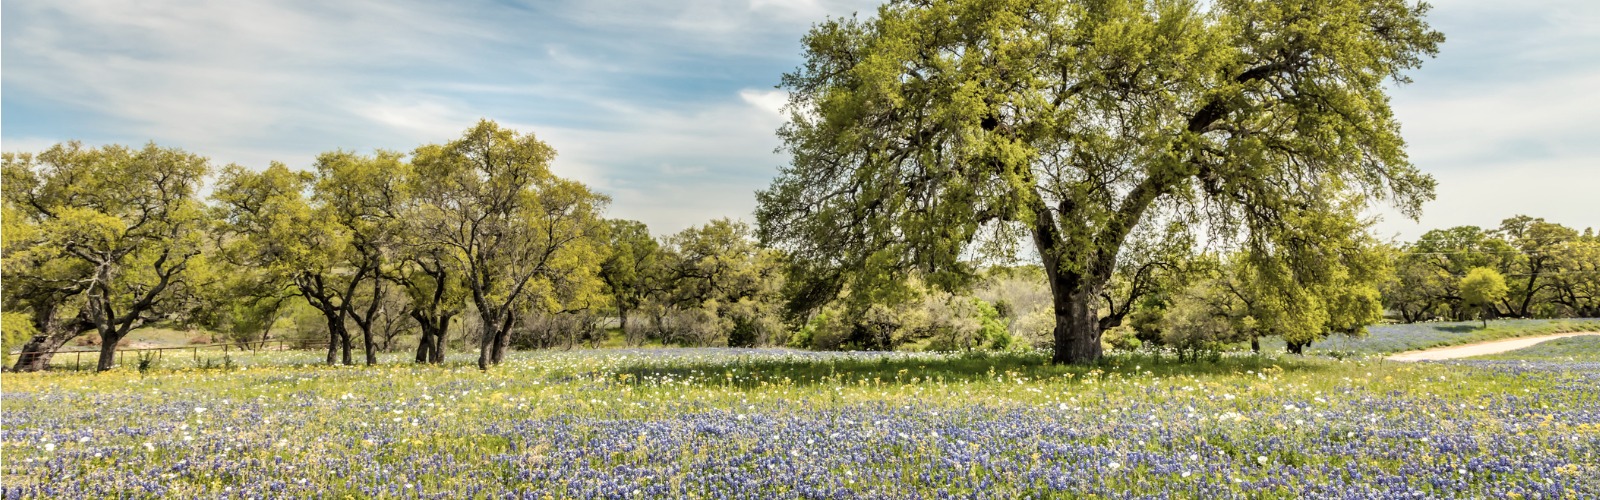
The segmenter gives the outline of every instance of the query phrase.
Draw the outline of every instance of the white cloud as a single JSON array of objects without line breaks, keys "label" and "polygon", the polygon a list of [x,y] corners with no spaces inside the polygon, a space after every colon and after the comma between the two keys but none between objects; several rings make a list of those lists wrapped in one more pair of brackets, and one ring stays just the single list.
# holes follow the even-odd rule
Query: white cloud
[{"label": "white cloud", "polygon": [[1595,190],[1600,184],[1600,155],[1580,158],[1565,158],[1543,161],[1510,161],[1475,170],[1453,172],[1441,179],[1436,200],[1426,205],[1420,222],[1412,222],[1392,210],[1380,210],[1383,219],[1376,228],[1381,237],[1398,236],[1403,240],[1411,240],[1429,230],[1465,225],[1496,228],[1502,220],[1518,214],[1539,217],[1576,228],[1594,227],[1600,230],[1600,201],[1596,200]]},{"label": "white cloud", "polygon": [[1597,146],[1590,140],[1597,131],[1595,117],[1600,115],[1600,71],[1541,80],[1508,81],[1490,88],[1442,89],[1424,89],[1418,86],[1404,88],[1395,103],[1397,117],[1401,120],[1415,160],[1419,165],[1451,167],[1493,164],[1509,157],[1560,155],[1597,151]]},{"label": "white cloud", "polygon": [[[418,145],[452,140],[481,116],[542,138],[560,152],[553,168],[615,197],[611,215],[642,220],[661,234],[726,215],[749,217],[754,190],[765,187],[785,157],[773,153],[787,95],[768,86],[799,62],[799,38],[813,22],[857,12],[869,17],[880,0],[690,0],[679,2],[600,0],[497,5],[402,1],[239,0],[230,2],[83,0],[7,0],[3,81],[11,99],[28,99],[30,113],[61,110],[50,129],[7,107],[5,150],[43,150],[64,133],[96,143],[138,144],[151,140],[208,155],[216,162],[263,166],[271,159],[304,168],[321,150],[386,148],[406,151]],[[1417,83],[1394,91],[1394,104],[1417,164],[1440,179],[1439,200],[1426,206],[1422,226],[1391,220],[1382,226],[1412,237],[1428,228],[1461,223],[1491,225],[1514,213],[1544,216],[1573,225],[1600,225],[1600,208],[1583,191],[1599,184],[1600,134],[1600,67],[1600,3],[1588,0],[1441,1],[1429,18],[1450,37],[1439,58],[1416,73]]]},{"label": "white cloud", "polygon": [[747,103],[782,119],[785,117],[781,109],[786,105],[789,96],[787,92],[780,90],[761,91],[752,89],[740,90],[739,96]]}]

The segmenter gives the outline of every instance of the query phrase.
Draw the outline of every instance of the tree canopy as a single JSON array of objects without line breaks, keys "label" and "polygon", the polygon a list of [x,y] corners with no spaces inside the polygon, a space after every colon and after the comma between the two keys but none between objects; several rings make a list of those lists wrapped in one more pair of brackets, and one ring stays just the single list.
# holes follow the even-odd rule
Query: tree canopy
[{"label": "tree canopy", "polygon": [[[1408,162],[1384,86],[1435,53],[1443,37],[1422,20],[1428,6],[1399,0],[1182,1],[938,0],[890,2],[871,19],[833,19],[816,26],[803,40],[805,63],[782,81],[790,93],[790,121],[779,133],[793,161],[757,199],[761,238],[802,258],[856,270],[851,287],[883,286],[872,277],[917,270],[942,286],[958,283],[973,270],[961,258],[980,238],[1031,239],[1056,299],[1055,361],[1091,362],[1101,355],[1097,300],[1117,268],[1119,255],[1131,233],[1156,221],[1175,218],[1216,239],[1239,241],[1253,252],[1294,257],[1294,248],[1319,246],[1328,238],[1300,221],[1320,213],[1354,213],[1380,198],[1415,216],[1435,183]],[[1300,277],[1299,261],[1288,268]]]},{"label": "tree canopy", "polygon": [[[5,198],[37,245],[8,258],[8,262],[42,267],[45,272],[30,275],[36,278],[76,281],[63,288],[83,294],[78,321],[100,334],[102,346],[98,369],[110,368],[116,344],[131,330],[157,318],[161,307],[171,305],[176,294],[191,291],[207,270],[201,252],[208,223],[206,209],[195,193],[210,170],[208,159],[179,150],[149,144],[140,150],[120,146],[88,147],[74,142],[59,144],[37,155],[4,155]],[[35,304],[35,314],[48,321],[53,315],[53,305]],[[34,290],[45,294],[44,301],[61,300],[61,295]]]}]

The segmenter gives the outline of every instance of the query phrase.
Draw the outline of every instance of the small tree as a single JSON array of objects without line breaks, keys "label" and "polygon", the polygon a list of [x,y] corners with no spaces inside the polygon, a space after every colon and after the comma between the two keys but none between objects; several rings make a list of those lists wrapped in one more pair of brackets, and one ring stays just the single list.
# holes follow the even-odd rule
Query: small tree
[{"label": "small tree", "polygon": [[599,214],[610,199],[592,192],[581,183],[555,176],[548,167],[556,151],[532,134],[520,134],[484,119],[456,140],[445,144],[420,146],[413,153],[415,212],[412,216],[423,245],[445,248],[460,269],[466,290],[482,327],[478,365],[481,370],[502,362],[518,312],[531,308],[550,313],[562,311],[570,305],[586,303],[603,291],[597,275],[604,256],[604,221]]},{"label": "small tree", "polygon": [[648,296],[658,290],[661,270],[661,251],[659,243],[650,234],[646,225],[640,222],[628,220],[609,220],[608,225],[608,235],[609,256],[601,265],[599,276],[604,282],[618,316],[619,326],[624,332],[628,331],[629,313],[639,308]]},{"label": "small tree", "polygon": [[1460,283],[1462,298],[1468,307],[1480,308],[1480,317],[1483,321],[1483,326],[1487,326],[1488,314],[1494,311],[1495,303],[1505,299],[1509,291],[1508,287],[1502,274],[1491,268],[1479,267],[1471,269]]}]

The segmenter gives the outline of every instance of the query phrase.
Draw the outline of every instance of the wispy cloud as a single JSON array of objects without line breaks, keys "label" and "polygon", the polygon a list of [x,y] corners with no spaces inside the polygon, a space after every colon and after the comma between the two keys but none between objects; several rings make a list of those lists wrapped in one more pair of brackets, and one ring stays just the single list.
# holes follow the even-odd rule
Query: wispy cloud
[{"label": "wispy cloud", "polygon": [[1428,19],[1448,37],[1437,59],[1428,61],[1414,75],[1415,83],[1394,90],[1394,105],[1415,164],[1439,179],[1438,200],[1425,206],[1421,222],[1413,222],[1389,212],[1379,230],[1410,239],[1429,229],[1463,225],[1496,226],[1502,219],[1522,213],[1578,227],[1600,226],[1600,204],[1588,192],[1600,183],[1600,133],[1600,96],[1600,47],[1600,2],[1573,0],[1535,0],[1524,2],[1460,0],[1438,3]]},{"label": "wispy cloud", "polygon": [[[810,25],[829,16],[872,13],[877,0],[695,0],[656,3],[625,0],[487,2],[252,0],[229,1],[7,0],[3,20],[3,137],[5,150],[38,150],[56,141],[77,138],[96,143],[156,141],[206,154],[218,162],[262,166],[274,159],[305,168],[317,153],[337,148],[407,150],[424,143],[450,140],[481,117],[539,136],[560,151],[554,168],[613,196],[612,216],[644,220],[659,234],[722,216],[749,217],[754,191],[765,186],[786,158],[773,152],[786,96],[772,85],[801,62],[798,40]],[[1600,84],[1600,3],[1585,0],[1441,1],[1429,18],[1450,37],[1440,57],[1415,74],[1416,84],[1397,89],[1394,100],[1417,164],[1440,179],[1439,200],[1426,208],[1422,225],[1392,219],[1381,228],[1411,237],[1430,227],[1459,223],[1492,224],[1516,211],[1578,225],[1600,225],[1600,208],[1575,191],[1596,184],[1600,103],[1591,90]]]}]

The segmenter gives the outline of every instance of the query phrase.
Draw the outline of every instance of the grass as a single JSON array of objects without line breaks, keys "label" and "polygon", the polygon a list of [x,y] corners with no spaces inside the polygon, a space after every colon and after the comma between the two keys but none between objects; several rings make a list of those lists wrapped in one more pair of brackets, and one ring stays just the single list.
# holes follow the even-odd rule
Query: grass
[{"label": "grass", "polygon": [[1600,363],[1600,335],[1560,338],[1547,341],[1529,347],[1508,352],[1471,358],[1475,360],[1518,360],[1541,361],[1580,362]]},{"label": "grass", "polygon": [[238,354],[234,369],[195,369],[173,364],[144,373],[124,369],[102,374],[62,372],[4,375],[3,497],[264,497],[471,498],[518,496],[569,498],[689,498],[1120,497],[1132,494],[1186,498],[1423,497],[1595,497],[1600,489],[1600,364],[1550,362],[1419,364],[1289,357],[1226,356],[1214,362],[1185,363],[1135,356],[1114,356],[1094,367],[1051,366],[1040,352],[985,356],[896,353],[816,353],[778,349],[606,349],[589,351],[514,353],[507,363],[484,374],[469,366],[471,355],[459,352],[443,367],[415,366],[392,354],[378,367],[319,367],[320,352]]},{"label": "grass", "polygon": [[[1584,331],[1600,331],[1600,319],[1513,319],[1489,321],[1486,328],[1479,322],[1444,322],[1378,325],[1369,327],[1367,336],[1354,338],[1341,335],[1335,335],[1307,347],[1307,353],[1363,356],[1378,355],[1512,338]],[[1263,348],[1273,352],[1283,352],[1283,342],[1278,339],[1263,339]]]}]

